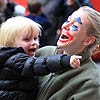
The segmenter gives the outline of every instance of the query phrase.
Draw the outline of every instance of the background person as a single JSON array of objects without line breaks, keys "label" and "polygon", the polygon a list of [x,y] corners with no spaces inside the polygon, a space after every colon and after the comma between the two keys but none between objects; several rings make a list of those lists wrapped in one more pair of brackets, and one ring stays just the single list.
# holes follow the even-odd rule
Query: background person
[{"label": "background person", "polygon": [[28,9],[30,13],[25,17],[29,18],[34,21],[40,24],[42,27],[43,28],[42,33],[40,37],[40,47],[46,46],[48,43],[48,39],[47,38],[49,37],[47,31],[51,26],[52,26],[50,21],[44,13],[42,9],[43,9],[43,7],[41,3],[35,0],[28,0]]}]

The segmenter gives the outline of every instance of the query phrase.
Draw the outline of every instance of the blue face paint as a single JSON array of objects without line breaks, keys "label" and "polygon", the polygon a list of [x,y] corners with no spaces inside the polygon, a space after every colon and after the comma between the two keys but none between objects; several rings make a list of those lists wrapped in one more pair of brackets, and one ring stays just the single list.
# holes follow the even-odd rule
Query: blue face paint
[{"label": "blue face paint", "polygon": [[79,28],[75,25],[72,25],[71,27],[71,31],[77,31],[78,29]]},{"label": "blue face paint", "polygon": [[76,21],[80,24],[82,24],[81,18],[79,17],[78,17],[74,19]]}]

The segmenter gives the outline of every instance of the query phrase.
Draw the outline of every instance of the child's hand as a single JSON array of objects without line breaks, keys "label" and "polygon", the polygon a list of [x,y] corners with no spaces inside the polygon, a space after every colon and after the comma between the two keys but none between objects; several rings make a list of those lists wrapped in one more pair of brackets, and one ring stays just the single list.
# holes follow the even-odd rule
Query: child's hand
[{"label": "child's hand", "polygon": [[70,66],[73,68],[80,68],[80,60],[82,57],[83,56],[72,55],[70,59]]}]

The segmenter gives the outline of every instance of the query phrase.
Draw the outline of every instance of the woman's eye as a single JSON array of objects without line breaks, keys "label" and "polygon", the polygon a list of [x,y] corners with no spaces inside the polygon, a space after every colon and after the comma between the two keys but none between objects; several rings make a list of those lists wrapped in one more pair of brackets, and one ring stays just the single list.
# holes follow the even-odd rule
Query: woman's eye
[{"label": "woman's eye", "polygon": [[79,28],[75,25],[72,25],[71,27],[71,31],[77,31],[78,29]]}]

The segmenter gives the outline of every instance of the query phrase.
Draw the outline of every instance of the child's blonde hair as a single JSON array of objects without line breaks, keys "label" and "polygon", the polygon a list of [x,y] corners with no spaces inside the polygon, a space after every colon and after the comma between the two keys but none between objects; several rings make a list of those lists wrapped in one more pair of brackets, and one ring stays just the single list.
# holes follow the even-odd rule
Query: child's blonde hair
[{"label": "child's blonde hair", "polygon": [[21,16],[15,16],[17,17],[13,17],[9,19],[3,23],[1,24],[0,31],[0,46],[7,46],[16,47],[16,42],[17,38],[18,38],[22,35],[31,34],[35,35],[39,35],[41,32],[41,25],[35,22],[28,18]]}]

